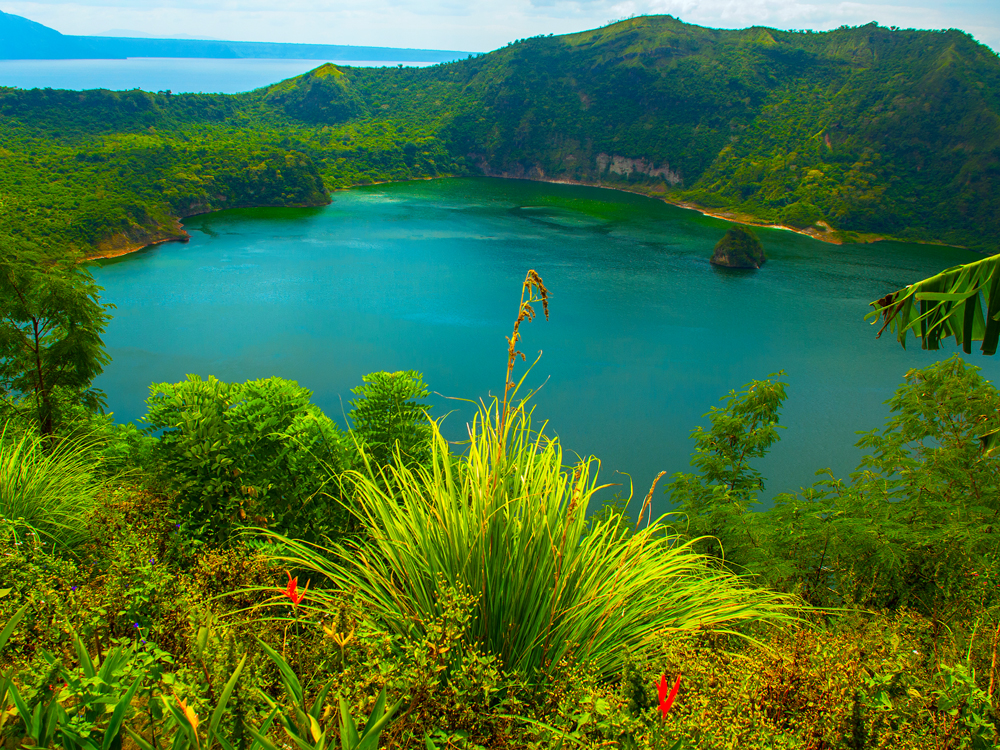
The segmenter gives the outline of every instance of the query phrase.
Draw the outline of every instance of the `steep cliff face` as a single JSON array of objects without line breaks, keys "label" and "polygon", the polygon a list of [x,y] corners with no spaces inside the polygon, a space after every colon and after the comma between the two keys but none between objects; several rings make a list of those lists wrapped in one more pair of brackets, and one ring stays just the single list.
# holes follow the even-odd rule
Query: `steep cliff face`
[{"label": "steep cliff face", "polygon": [[710,209],[722,207],[767,223],[784,223],[813,232],[830,225],[842,240],[864,233],[978,245],[996,243],[990,236],[1000,236],[1000,58],[959,31],[916,31],[867,26],[820,33],[792,33],[772,29],[716,30],[687,25],[668,16],[636,18],[582,34],[524,40],[481,57],[414,74],[398,89],[370,84],[390,112],[414,110],[422,92],[434,89],[442,135],[453,149],[487,174],[578,181],[663,193]]},{"label": "steep cliff face", "polygon": [[683,185],[683,179],[679,172],[671,169],[669,165],[655,166],[643,158],[634,159],[616,155],[601,153],[596,156],[597,177],[608,175],[617,175],[627,179],[632,175],[642,175],[653,178],[659,177],[672,186]]}]

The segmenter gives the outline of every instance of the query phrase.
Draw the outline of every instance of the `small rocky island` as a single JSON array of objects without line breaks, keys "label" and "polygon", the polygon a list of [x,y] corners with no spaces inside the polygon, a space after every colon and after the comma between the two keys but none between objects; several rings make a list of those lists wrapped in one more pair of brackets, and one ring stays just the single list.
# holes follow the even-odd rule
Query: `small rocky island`
[{"label": "small rocky island", "polygon": [[710,262],[716,265],[733,268],[759,268],[766,261],[766,257],[761,242],[753,232],[745,227],[734,225],[716,245]]}]

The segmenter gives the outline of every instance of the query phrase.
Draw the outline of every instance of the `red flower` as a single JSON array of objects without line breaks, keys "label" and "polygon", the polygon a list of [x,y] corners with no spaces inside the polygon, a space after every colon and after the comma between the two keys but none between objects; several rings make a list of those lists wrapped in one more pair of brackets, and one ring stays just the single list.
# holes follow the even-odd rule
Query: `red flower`
[{"label": "red flower", "polygon": [[675,700],[681,680],[681,675],[679,674],[673,686],[669,691],[669,696],[667,687],[668,683],[665,673],[656,685],[658,690],[659,706],[662,716],[665,719]]},{"label": "red flower", "polygon": [[293,578],[290,573],[291,572],[286,571],[289,580],[286,588],[282,593],[289,598],[296,607],[299,604],[304,600],[309,583],[308,582],[300,594],[297,588],[297,577]]}]

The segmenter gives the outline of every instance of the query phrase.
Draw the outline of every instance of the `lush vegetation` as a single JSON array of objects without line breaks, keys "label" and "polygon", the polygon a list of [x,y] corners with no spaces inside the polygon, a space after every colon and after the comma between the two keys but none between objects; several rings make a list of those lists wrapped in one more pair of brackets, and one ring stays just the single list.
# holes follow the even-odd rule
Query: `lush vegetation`
[{"label": "lush vegetation", "polygon": [[[609,747],[638,748],[991,748],[998,742],[995,688],[1000,627],[996,533],[1000,465],[979,439],[1000,426],[1000,393],[957,356],[905,376],[885,426],[862,436],[866,457],[850,479],[828,478],[759,510],[764,478],[753,465],[777,441],[786,387],[779,373],[732,393],[708,415],[711,427],[694,431],[693,473],[675,473],[666,486],[680,512],[656,520],[647,513],[656,483],[638,509],[622,497],[601,508],[589,507],[598,484],[593,457],[567,464],[558,440],[535,428],[515,373],[521,329],[549,299],[541,278],[529,273],[512,335],[504,396],[481,404],[465,445],[449,446],[425,411],[426,386],[417,372],[373,373],[360,379],[346,434],[310,403],[310,392],[280,378],[229,384],[212,379],[152,385],[143,427],[115,425],[95,412],[86,388],[68,389],[47,430],[29,384],[9,391],[0,416],[0,571],[9,585],[0,591],[0,731],[10,747],[110,750],[121,747],[244,750],[404,747],[440,748]],[[67,280],[66,295],[100,310],[92,282],[83,272]]]},{"label": "lush vegetation", "polygon": [[711,260],[713,264],[737,268],[759,268],[767,259],[761,243],[759,239],[753,231],[745,227],[736,225],[730,228],[715,246]]},{"label": "lush vegetation", "polygon": [[[514,372],[521,326],[549,308],[542,279],[529,272],[509,345],[504,396],[481,405],[465,445],[447,445],[423,404],[429,390],[416,371],[360,375],[344,432],[295,383],[277,378],[238,383],[196,379],[152,385],[142,427],[111,423],[91,382],[107,361],[101,336],[110,313],[78,257],[179,235],[174,217],[235,205],[319,205],[335,186],[473,171],[611,183],[826,232],[882,232],[987,245],[996,223],[996,57],[959,32],[913,32],[866,27],[819,34],[698,29],[667,18],[639,18],[580,35],[525,40],[486,56],[428,69],[341,70],[331,66],[243,96],[0,90],[0,425],[0,731],[8,747],[78,750],[254,750],[399,747],[446,748],[989,748],[997,746],[997,654],[1000,638],[998,545],[1000,393],[958,356],[905,374],[885,425],[862,435],[865,459],[849,478],[831,476],[761,508],[758,460],[778,439],[786,384],[780,372],[730,393],[693,436],[692,472],[676,472],[665,483],[677,513],[656,520],[649,511],[659,477],[641,505],[621,497],[601,508],[588,507],[598,484],[593,458],[567,462],[558,440],[537,429]],[[911,330],[931,349],[948,336],[992,354],[997,343],[998,266],[992,259],[946,271],[874,304],[903,342]]]},{"label": "lush vegetation", "polygon": [[103,91],[0,90],[0,206],[0,234],[27,237],[48,247],[108,253],[182,235],[175,217],[238,205],[322,205],[331,189],[374,182],[474,173],[615,185],[764,222],[781,222],[838,241],[884,236],[952,242],[985,249],[995,247],[1000,143],[1000,60],[962,32],[887,29],[873,25],[815,34],[760,28],[730,31],[689,26],[668,16],[635,18],[582,34],[521,40],[493,53],[428,68],[340,68],[330,65],[260,90],[235,96]]}]

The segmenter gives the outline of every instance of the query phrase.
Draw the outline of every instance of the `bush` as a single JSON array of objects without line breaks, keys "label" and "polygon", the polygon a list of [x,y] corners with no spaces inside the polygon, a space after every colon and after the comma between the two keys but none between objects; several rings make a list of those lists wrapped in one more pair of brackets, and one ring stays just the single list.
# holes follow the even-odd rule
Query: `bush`
[{"label": "bush", "polygon": [[[314,584],[326,577],[397,636],[422,637],[442,613],[443,591],[454,589],[475,594],[477,601],[464,631],[464,642],[497,658],[503,669],[547,685],[567,663],[582,663],[603,679],[619,675],[627,649],[643,647],[668,629],[709,628],[738,621],[788,618],[789,602],[779,596],[746,586],[740,578],[720,570],[658,521],[633,534],[621,514],[590,524],[585,512],[598,483],[590,474],[593,458],[565,469],[558,440],[533,431],[523,403],[502,419],[498,402],[483,407],[473,422],[467,456],[454,457],[434,424],[433,456],[428,467],[390,468],[385,478],[354,472],[356,512],[367,535],[330,554],[293,541],[280,561],[310,573]],[[321,607],[327,595],[317,589],[309,595]]]},{"label": "bush", "polygon": [[695,430],[696,453],[692,463],[702,470],[701,475],[677,475],[668,490],[689,516],[691,537],[710,534],[718,540],[707,547],[738,569],[748,568],[771,584],[802,594],[812,603],[823,606],[848,604],[893,609],[904,605],[945,620],[997,605],[997,581],[1000,575],[994,520],[1000,512],[1000,458],[984,455],[978,437],[1000,427],[1000,392],[956,356],[920,370],[912,370],[889,403],[892,413],[883,429],[867,432],[857,446],[871,450],[848,482],[830,476],[799,493],[779,495],[768,512],[750,512],[763,481],[745,459],[763,455],[777,436],[775,430],[784,385],[762,380],[731,396],[725,408],[711,411],[712,431]]},{"label": "bush", "polygon": [[159,450],[169,481],[178,492],[179,510],[185,532],[201,540],[225,544],[240,526],[264,526],[313,540],[335,532],[343,519],[336,476],[346,465],[345,435],[310,401],[311,393],[294,382],[276,378],[228,384],[211,377],[206,381],[191,375],[187,381],[175,384],[153,384],[145,421],[151,430],[163,430]]},{"label": "bush", "polygon": [[800,229],[804,229],[815,225],[824,218],[820,209],[811,203],[804,200],[800,200],[785,208],[781,215],[781,221],[789,226]]},{"label": "bush", "polygon": [[759,268],[767,259],[760,241],[755,234],[748,228],[734,225],[715,246],[711,262],[716,265],[735,268]]}]

